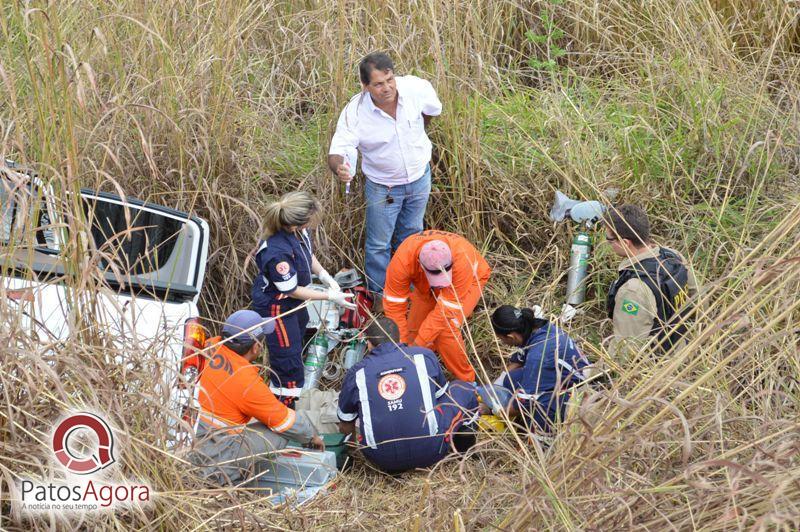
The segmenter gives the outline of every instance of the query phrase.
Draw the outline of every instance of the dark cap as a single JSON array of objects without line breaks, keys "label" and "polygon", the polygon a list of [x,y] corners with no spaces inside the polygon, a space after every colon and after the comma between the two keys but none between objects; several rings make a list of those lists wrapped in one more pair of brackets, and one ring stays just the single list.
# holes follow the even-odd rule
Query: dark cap
[{"label": "dark cap", "polygon": [[274,317],[266,320],[256,312],[251,310],[239,310],[229,316],[223,326],[222,331],[222,338],[237,337],[234,339],[243,344],[254,343],[260,340],[265,336],[272,333],[275,329]]}]

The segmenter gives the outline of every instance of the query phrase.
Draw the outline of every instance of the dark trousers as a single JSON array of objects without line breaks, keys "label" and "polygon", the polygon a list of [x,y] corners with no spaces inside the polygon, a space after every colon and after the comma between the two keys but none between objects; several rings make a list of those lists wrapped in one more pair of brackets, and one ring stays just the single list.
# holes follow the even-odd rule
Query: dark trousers
[{"label": "dark trousers", "polygon": [[303,359],[304,335],[309,319],[309,314],[305,308],[289,313],[297,304],[296,300],[289,300],[279,301],[273,299],[266,308],[255,308],[262,317],[275,317],[275,331],[266,337],[270,366],[270,387],[275,395],[288,406],[292,406],[299,395],[304,383],[304,370]]}]

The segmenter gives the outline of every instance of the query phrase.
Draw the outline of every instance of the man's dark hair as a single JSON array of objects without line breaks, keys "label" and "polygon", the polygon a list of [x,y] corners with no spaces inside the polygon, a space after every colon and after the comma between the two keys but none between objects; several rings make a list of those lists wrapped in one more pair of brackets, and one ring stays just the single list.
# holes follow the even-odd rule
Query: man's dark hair
[{"label": "man's dark hair", "polygon": [[637,246],[644,246],[649,242],[650,236],[650,225],[646,212],[640,207],[636,205],[627,204],[617,207],[610,207],[604,217],[605,224],[616,234],[618,238],[627,239],[631,241]]},{"label": "man's dark hair", "polygon": [[245,338],[237,337],[230,339],[226,339],[229,337],[223,336],[222,338],[225,346],[241,356],[245,356],[255,343]]},{"label": "man's dark hair", "polygon": [[392,61],[387,54],[380,52],[373,52],[364,57],[359,64],[359,72],[361,81],[364,85],[368,85],[370,81],[371,72],[376,69],[385,72],[390,71],[394,71],[394,66]]},{"label": "man's dark hair", "polygon": [[386,317],[379,317],[372,322],[366,329],[363,336],[364,340],[368,341],[375,347],[387,342],[395,343],[399,343],[400,337],[398,326],[394,321]]}]

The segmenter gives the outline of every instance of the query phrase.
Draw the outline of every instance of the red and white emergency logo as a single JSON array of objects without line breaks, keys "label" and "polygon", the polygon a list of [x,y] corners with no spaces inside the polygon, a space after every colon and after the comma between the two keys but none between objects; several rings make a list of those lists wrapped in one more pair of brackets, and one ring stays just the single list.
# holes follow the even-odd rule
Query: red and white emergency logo
[{"label": "red and white emergency logo", "polygon": [[389,401],[396,400],[403,396],[406,389],[406,383],[402,376],[398,374],[390,374],[382,377],[378,383],[378,390],[381,397]]},{"label": "red and white emergency logo", "polygon": [[[76,474],[85,475],[93,473],[114,463],[115,459],[113,455],[113,434],[108,424],[102,418],[90,413],[80,412],[69,416],[60,422],[53,434],[52,444],[56,459],[69,471]],[[83,430],[92,431],[97,439],[97,444],[92,453],[87,456],[79,456],[75,454],[74,447],[70,447],[69,440]]]}]

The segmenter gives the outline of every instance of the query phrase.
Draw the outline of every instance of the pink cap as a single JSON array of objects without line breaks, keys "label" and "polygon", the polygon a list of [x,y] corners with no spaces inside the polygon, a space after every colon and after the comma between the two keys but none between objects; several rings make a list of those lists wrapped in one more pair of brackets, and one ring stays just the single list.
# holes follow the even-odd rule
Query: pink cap
[{"label": "pink cap", "polygon": [[452,254],[448,245],[444,242],[440,240],[433,240],[424,244],[421,249],[419,255],[419,261],[425,272],[429,285],[433,288],[440,288],[452,285]]}]

